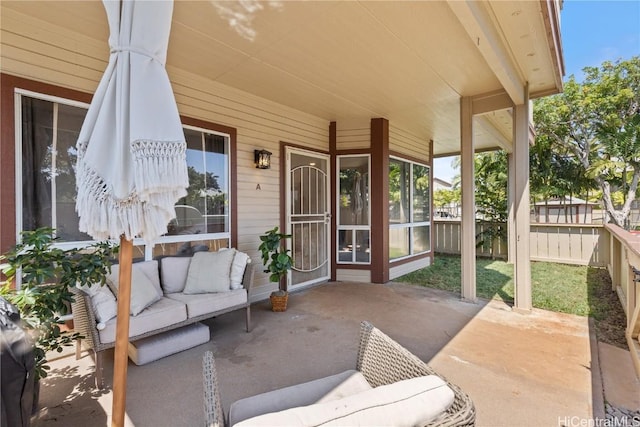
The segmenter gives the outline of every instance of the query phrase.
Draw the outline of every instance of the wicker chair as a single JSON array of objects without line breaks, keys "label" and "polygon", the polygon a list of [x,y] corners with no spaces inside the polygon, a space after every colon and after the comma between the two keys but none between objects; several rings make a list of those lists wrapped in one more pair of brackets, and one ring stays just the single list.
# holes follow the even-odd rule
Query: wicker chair
[{"label": "wicker chair", "polygon": [[[411,378],[428,375],[439,375],[429,366],[367,321],[361,323],[360,339],[356,369],[361,372],[372,387],[384,385]],[[205,426],[210,427],[225,427],[225,417],[220,402],[214,359],[212,352],[206,352],[203,361],[204,384]],[[426,426],[475,426],[475,407],[468,395],[455,385],[450,383],[443,378],[453,391],[455,396],[454,401],[448,410],[435,419],[430,421]]]}]

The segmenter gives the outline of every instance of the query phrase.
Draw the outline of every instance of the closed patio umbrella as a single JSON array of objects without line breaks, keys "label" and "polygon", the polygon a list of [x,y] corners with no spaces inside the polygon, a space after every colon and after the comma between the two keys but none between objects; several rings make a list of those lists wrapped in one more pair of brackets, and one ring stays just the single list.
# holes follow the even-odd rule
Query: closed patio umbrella
[{"label": "closed patio umbrella", "polygon": [[94,95],[78,138],[77,193],[76,209],[80,218],[80,229],[97,239],[121,238],[116,344],[114,356],[113,425],[122,426],[124,422],[131,283],[132,239],[136,236],[144,238],[147,244],[166,232],[169,221],[175,217],[174,203],[185,194],[188,183],[186,163],[186,145],[177,108],[165,65],[173,8],[173,1],[104,0],[110,31],[109,41],[110,51],[109,63]]}]

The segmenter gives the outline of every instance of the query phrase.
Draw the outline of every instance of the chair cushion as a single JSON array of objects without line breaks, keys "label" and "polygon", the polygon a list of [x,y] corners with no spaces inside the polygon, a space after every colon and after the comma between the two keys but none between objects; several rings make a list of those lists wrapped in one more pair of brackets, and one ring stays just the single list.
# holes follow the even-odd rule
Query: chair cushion
[{"label": "chair cushion", "polygon": [[201,294],[192,294],[178,293],[168,294],[166,297],[180,302],[186,305],[188,318],[191,318],[206,314],[216,312],[228,308],[247,303],[247,293],[245,289],[240,289],[226,292]]},{"label": "chair cushion", "polygon": [[424,425],[449,408],[454,399],[454,394],[444,381],[435,375],[413,378],[374,388],[337,400],[289,409],[284,411],[271,413],[248,419],[235,425],[239,427],[244,426],[311,426],[323,425],[332,426],[359,425],[363,426],[378,425],[409,426]]},{"label": "chair cushion", "polygon": [[[134,337],[150,331],[163,328],[185,320],[187,319],[186,307],[185,304],[168,298],[163,297],[152,305],[145,309],[136,316],[130,318],[129,337]],[[117,318],[113,318],[105,323],[105,328],[99,331],[100,343],[110,343],[115,341],[116,331],[116,324]]]},{"label": "chair cushion", "polygon": [[186,294],[198,294],[216,292],[225,292],[230,290],[230,274],[234,251],[228,250],[215,252],[198,252],[193,255],[188,271],[185,287],[183,292]]},{"label": "chair cushion", "polygon": [[362,374],[355,370],[348,370],[341,373],[315,380],[271,391],[239,400],[232,404],[229,411],[229,425],[234,425],[244,420],[268,413],[280,411],[296,407],[309,405],[319,402],[324,402],[360,392],[371,388]]},{"label": "chair cushion", "polygon": [[162,281],[162,288],[165,294],[180,292],[183,292],[186,282],[191,259],[191,257],[165,257],[160,260],[161,269],[160,273]]},{"label": "chair cushion", "polygon": [[196,323],[188,325],[135,341],[129,343],[128,350],[129,358],[137,365],[142,365],[196,346],[204,343],[210,341],[210,331],[208,327],[201,323]]}]

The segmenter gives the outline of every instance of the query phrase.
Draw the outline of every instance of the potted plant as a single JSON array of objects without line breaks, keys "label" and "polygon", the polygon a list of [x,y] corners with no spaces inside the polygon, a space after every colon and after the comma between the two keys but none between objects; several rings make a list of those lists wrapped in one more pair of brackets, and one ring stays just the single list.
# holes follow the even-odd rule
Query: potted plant
[{"label": "potted plant", "polygon": [[259,249],[261,253],[262,261],[265,266],[264,272],[269,274],[269,280],[275,283],[279,283],[279,290],[272,293],[270,297],[273,311],[285,311],[288,298],[288,293],[286,287],[286,274],[292,268],[293,262],[292,258],[289,254],[289,250],[284,248],[283,241],[292,236],[287,234],[279,233],[278,226],[268,231],[260,237],[261,242]]},{"label": "potted plant", "polygon": [[[17,244],[4,255],[0,256],[0,268],[6,279],[0,288],[0,296],[18,308],[20,315],[20,325],[31,337],[35,362],[35,373],[36,385],[41,378],[45,378],[50,367],[47,362],[47,352],[62,352],[64,347],[72,345],[81,336],[77,333],[62,332],[60,327],[63,322],[60,317],[68,313],[73,296],[69,288],[77,283],[100,283],[104,285],[111,266],[111,260],[118,248],[107,242],[97,243],[82,249],[64,249],[54,246],[56,240],[53,228],[40,228],[33,231],[21,232],[21,242]],[[21,282],[18,290],[15,285],[18,273]]]}]

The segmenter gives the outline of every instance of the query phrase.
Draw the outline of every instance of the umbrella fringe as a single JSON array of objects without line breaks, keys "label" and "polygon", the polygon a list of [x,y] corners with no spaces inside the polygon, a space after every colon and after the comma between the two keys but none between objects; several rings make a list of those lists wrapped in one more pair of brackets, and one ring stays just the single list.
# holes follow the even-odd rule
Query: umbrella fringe
[{"label": "umbrella fringe", "polygon": [[[141,199],[159,207],[163,206],[171,206],[171,212],[177,199],[186,195],[186,189],[189,184],[186,163],[186,142],[182,141],[169,141],[135,140],[131,146],[131,152],[134,158],[135,186]],[[152,195],[168,191],[168,197],[163,197],[163,200],[151,200]],[[178,194],[177,198],[171,199],[175,194]]]},{"label": "umbrella fringe", "polygon": [[[178,199],[186,195],[188,180],[186,164],[186,145],[184,141],[170,142],[146,141],[137,141],[131,146],[135,161],[135,188],[144,190],[134,190],[127,198],[117,199],[112,196],[105,181],[82,160],[86,144],[78,144],[77,181],[77,192],[76,210],[79,215],[79,230],[87,233],[97,239],[117,238],[123,233],[128,241],[137,236],[147,239],[166,234],[169,221],[175,217],[174,205]],[[138,151],[134,149],[136,142],[140,142]]]}]

